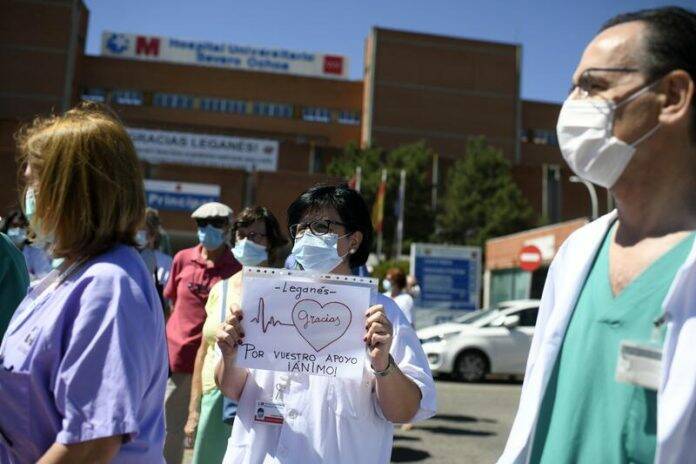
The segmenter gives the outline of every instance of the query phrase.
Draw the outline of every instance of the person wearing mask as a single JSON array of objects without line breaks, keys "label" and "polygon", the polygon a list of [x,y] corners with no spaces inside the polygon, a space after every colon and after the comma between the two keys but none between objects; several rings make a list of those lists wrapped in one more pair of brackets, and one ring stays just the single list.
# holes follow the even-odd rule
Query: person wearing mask
[{"label": "person wearing mask", "polygon": [[417,280],[415,276],[410,273],[406,278],[406,292],[416,301],[420,296],[421,290]]},{"label": "person wearing mask", "polygon": [[[223,394],[238,402],[238,409],[224,460],[224,464],[281,462],[285,464],[302,463],[389,463],[391,454],[394,424],[425,419],[435,414],[435,389],[427,360],[415,333],[392,300],[376,292],[373,296],[375,305],[365,309],[366,319],[366,334],[361,341],[365,343],[368,354],[361,381],[303,374],[240,368],[234,362],[237,346],[244,339],[240,322],[244,315],[238,304],[234,304],[228,320],[219,328],[217,339],[222,355],[216,369],[216,381]],[[351,269],[364,264],[372,244],[373,230],[367,206],[359,193],[344,186],[316,186],[301,194],[288,208],[290,235],[294,241],[293,252],[301,268],[314,272],[352,276]],[[290,411],[281,425],[254,420],[257,401],[276,401],[278,385],[288,385],[282,390],[283,410]]]},{"label": "person wearing mask", "polygon": [[4,233],[0,233],[0,342],[17,307],[25,296],[29,283],[29,275],[26,268],[26,264],[22,255],[11,240]]},{"label": "person wearing mask", "polygon": [[167,358],[162,309],[152,281],[135,248],[134,235],[145,211],[143,181],[134,146],[123,125],[110,113],[94,104],[85,104],[60,116],[38,119],[18,136],[20,157],[25,183],[25,212],[38,239],[52,237],[54,255],[65,259],[61,266],[32,287],[11,320],[0,349],[0,463],[39,462],[43,464],[95,462],[130,463],[136,462],[163,463],[164,419],[163,403],[167,374]]},{"label": "person wearing mask", "polygon": [[[219,358],[219,352],[216,348],[216,334],[220,325],[229,315],[229,308],[234,304],[241,304],[241,295],[242,273],[238,272],[231,277],[214,285],[211,290],[206,306],[207,317],[203,329],[203,336],[196,358],[192,381],[188,420],[185,427],[185,434],[191,439],[195,439],[192,464],[221,463],[224,457],[232,426],[222,421],[223,413],[223,396],[215,383],[215,367]],[[282,250],[287,242],[274,215],[265,207],[247,207],[241,212],[232,225],[232,235],[234,239],[233,255],[243,266],[266,266],[273,262],[283,261],[275,258]],[[231,421],[233,417],[227,417],[227,422]],[[221,313],[224,305],[224,317]]]},{"label": "person wearing mask", "polygon": [[28,230],[29,224],[21,210],[12,210],[4,219],[0,227],[0,231],[6,234],[12,242],[22,253],[26,262],[26,267],[29,273],[30,280],[36,280],[43,277],[53,270],[51,258],[42,247],[35,246],[30,243]]},{"label": "person wearing mask", "polygon": [[686,463],[695,461],[693,438],[696,434],[696,260],[696,98],[696,13],[681,8],[667,7],[619,15],[608,21],[585,49],[573,77],[571,91],[560,112],[557,128],[562,155],[577,175],[611,191],[618,209],[578,230],[564,242],[549,269],[530,352],[519,409],[500,463],[624,463]]},{"label": "person wearing mask", "polygon": [[[163,290],[166,285],[169,278],[172,262],[172,258],[168,255],[160,251],[161,231],[161,226],[158,211],[153,208],[147,208],[145,215],[144,228],[138,230],[136,234],[136,241],[139,247],[142,258],[154,279],[155,284],[164,306],[167,305],[163,295]],[[166,314],[168,311],[168,307],[164,307]]]},{"label": "person wearing mask", "polygon": [[401,269],[394,267],[389,269],[383,282],[383,286],[385,291],[384,295],[394,300],[401,310],[409,324],[413,325],[413,317],[412,312],[414,304],[413,298],[409,294],[405,292],[406,284],[406,275]]},{"label": "person wearing mask", "polygon": [[173,260],[170,276],[164,291],[164,297],[171,301],[173,309],[167,322],[166,328],[171,376],[168,381],[165,404],[167,433],[164,451],[165,458],[168,464],[180,463],[183,457],[184,441],[184,429],[188,415],[188,406],[190,401],[192,377],[196,355],[201,343],[203,326],[206,316],[205,309],[210,290],[218,281],[228,278],[240,270],[241,266],[230,250],[227,238],[230,231],[230,222],[233,211],[227,206],[217,202],[203,204],[190,215],[196,222],[199,245],[183,250],[176,254]]}]

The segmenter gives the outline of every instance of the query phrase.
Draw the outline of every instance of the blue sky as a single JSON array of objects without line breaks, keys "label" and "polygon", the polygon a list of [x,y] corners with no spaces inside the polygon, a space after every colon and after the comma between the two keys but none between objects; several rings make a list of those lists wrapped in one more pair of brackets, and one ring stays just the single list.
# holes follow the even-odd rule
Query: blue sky
[{"label": "blue sky", "polygon": [[677,0],[670,2],[652,0],[558,0],[552,1],[530,0],[420,0],[355,0],[348,2],[338,2],[311,0],[280,1],[260,0],[199,0],[195,1],[155,0],[84,0],[90,11],[87,51],[91,54],[99,54],[101,32],[106,30],[269,47],[281,47],[294,50],[337,53],[350,57],[350,78],[361,79],[364,41],[371,28],[375,26],[510,43],[523,44],[522,77],[522,96],[526,99],[559,102],[565,98],[572,73],[584,47],[605,20],[620,12],[671,4],[694,8],[694,0]]}]

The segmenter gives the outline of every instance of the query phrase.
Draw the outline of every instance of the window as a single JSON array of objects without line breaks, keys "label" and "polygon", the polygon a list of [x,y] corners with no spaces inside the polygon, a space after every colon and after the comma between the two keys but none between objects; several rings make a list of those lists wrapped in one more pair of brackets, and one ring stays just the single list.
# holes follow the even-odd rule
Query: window
[{"label": "window", "polygon": [[347,124],[356,125],[360,124],[360,117],[359,113],[350,111],[340,111],[338,114],[338,122],[342,124]]},{"label": "window", "polygon": [[542,215],[546,217],[552,224],[561,221],[561,202],[562,198],[561,183],[561,168],[557,165],[548,165],[544,164],[542,170]]},{"label": "window", "polygon": [[520,311],[516,313],[520,318],[520,327],[535,327],[538,313],[538,308],[531,308]]},{"label": "window", "polygon": [[253,102],[253,114],[258,116],[279,117],[288,118],[292,117],[293,111],[292,105],[282,104],[263,102]]},{"label": "window", "polygon": [[305,107],[302,111],[302,119],[306,121],[317,122],[322,122],[326,123],[331,121],[331,115],[329,110],[325,108]]},{"label": "window", "polygon": [[143,96],[142,92],[134,90],[126,90],[118,89],[111,92],[111,102],[116,104],[123,105],[133,105],[138,106],[143,104]]},{"label": "window", "polygon": [[247,110],[247,103],[243,101],[233,100],[226,100],[223,111],[230,113],[241,114],[246,114]]},{"label": "window", "polygon": [[540,129],[523,129],[520,133],[520,138],[521,142],[526,143],[531,143],[539,145],[547,145],[558,146],[558,142],[557,135],[556,131],[552,130]]},{"label": "window", "polygon": [[105,89],[97,88],[87,88],[89,89],[84,89],[81,95],[81,99],[87,101],[99,102],[102,103],[106,101],[107,93]]},{"label": "window", "polygon": [[153,106],[159,107],[170,108],[191,109],[193,106],[194,98],[188,95],[163,93],[155,93],[153,97]]}]

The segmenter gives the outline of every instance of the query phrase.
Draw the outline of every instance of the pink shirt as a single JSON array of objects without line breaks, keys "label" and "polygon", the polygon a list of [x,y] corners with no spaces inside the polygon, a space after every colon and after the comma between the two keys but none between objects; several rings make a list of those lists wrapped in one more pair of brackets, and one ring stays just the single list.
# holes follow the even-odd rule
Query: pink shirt
[{"label": "pink shirt", "polygon": [[173,311],[167,323],[166,329],[170,368],[172,372],[192,373],[196,354],[201,342],[202,329],[206,316],[205,307],[210,289],[219,281],[230,277],[243,268],[234,257],[229,248],[225,247],[224,252],[213,265],[201,256],[202,245],[180,251],[175,255],[169,280],[164,290],[164,297],[173,301]]}]

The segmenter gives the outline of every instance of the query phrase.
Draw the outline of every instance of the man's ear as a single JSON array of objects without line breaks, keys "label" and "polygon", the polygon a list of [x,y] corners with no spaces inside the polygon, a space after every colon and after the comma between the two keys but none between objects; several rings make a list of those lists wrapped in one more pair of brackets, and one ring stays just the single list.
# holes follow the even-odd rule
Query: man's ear
[{"label": "man's ear", "polygon": [[694,82],[686,71],[682,70],[674,70],[666,75],[663,79],[663,83],[661,87],[664,92],[662,106],[659,117],[660,124],[671,125],[688,118],[689,113],[694,96]]}]

